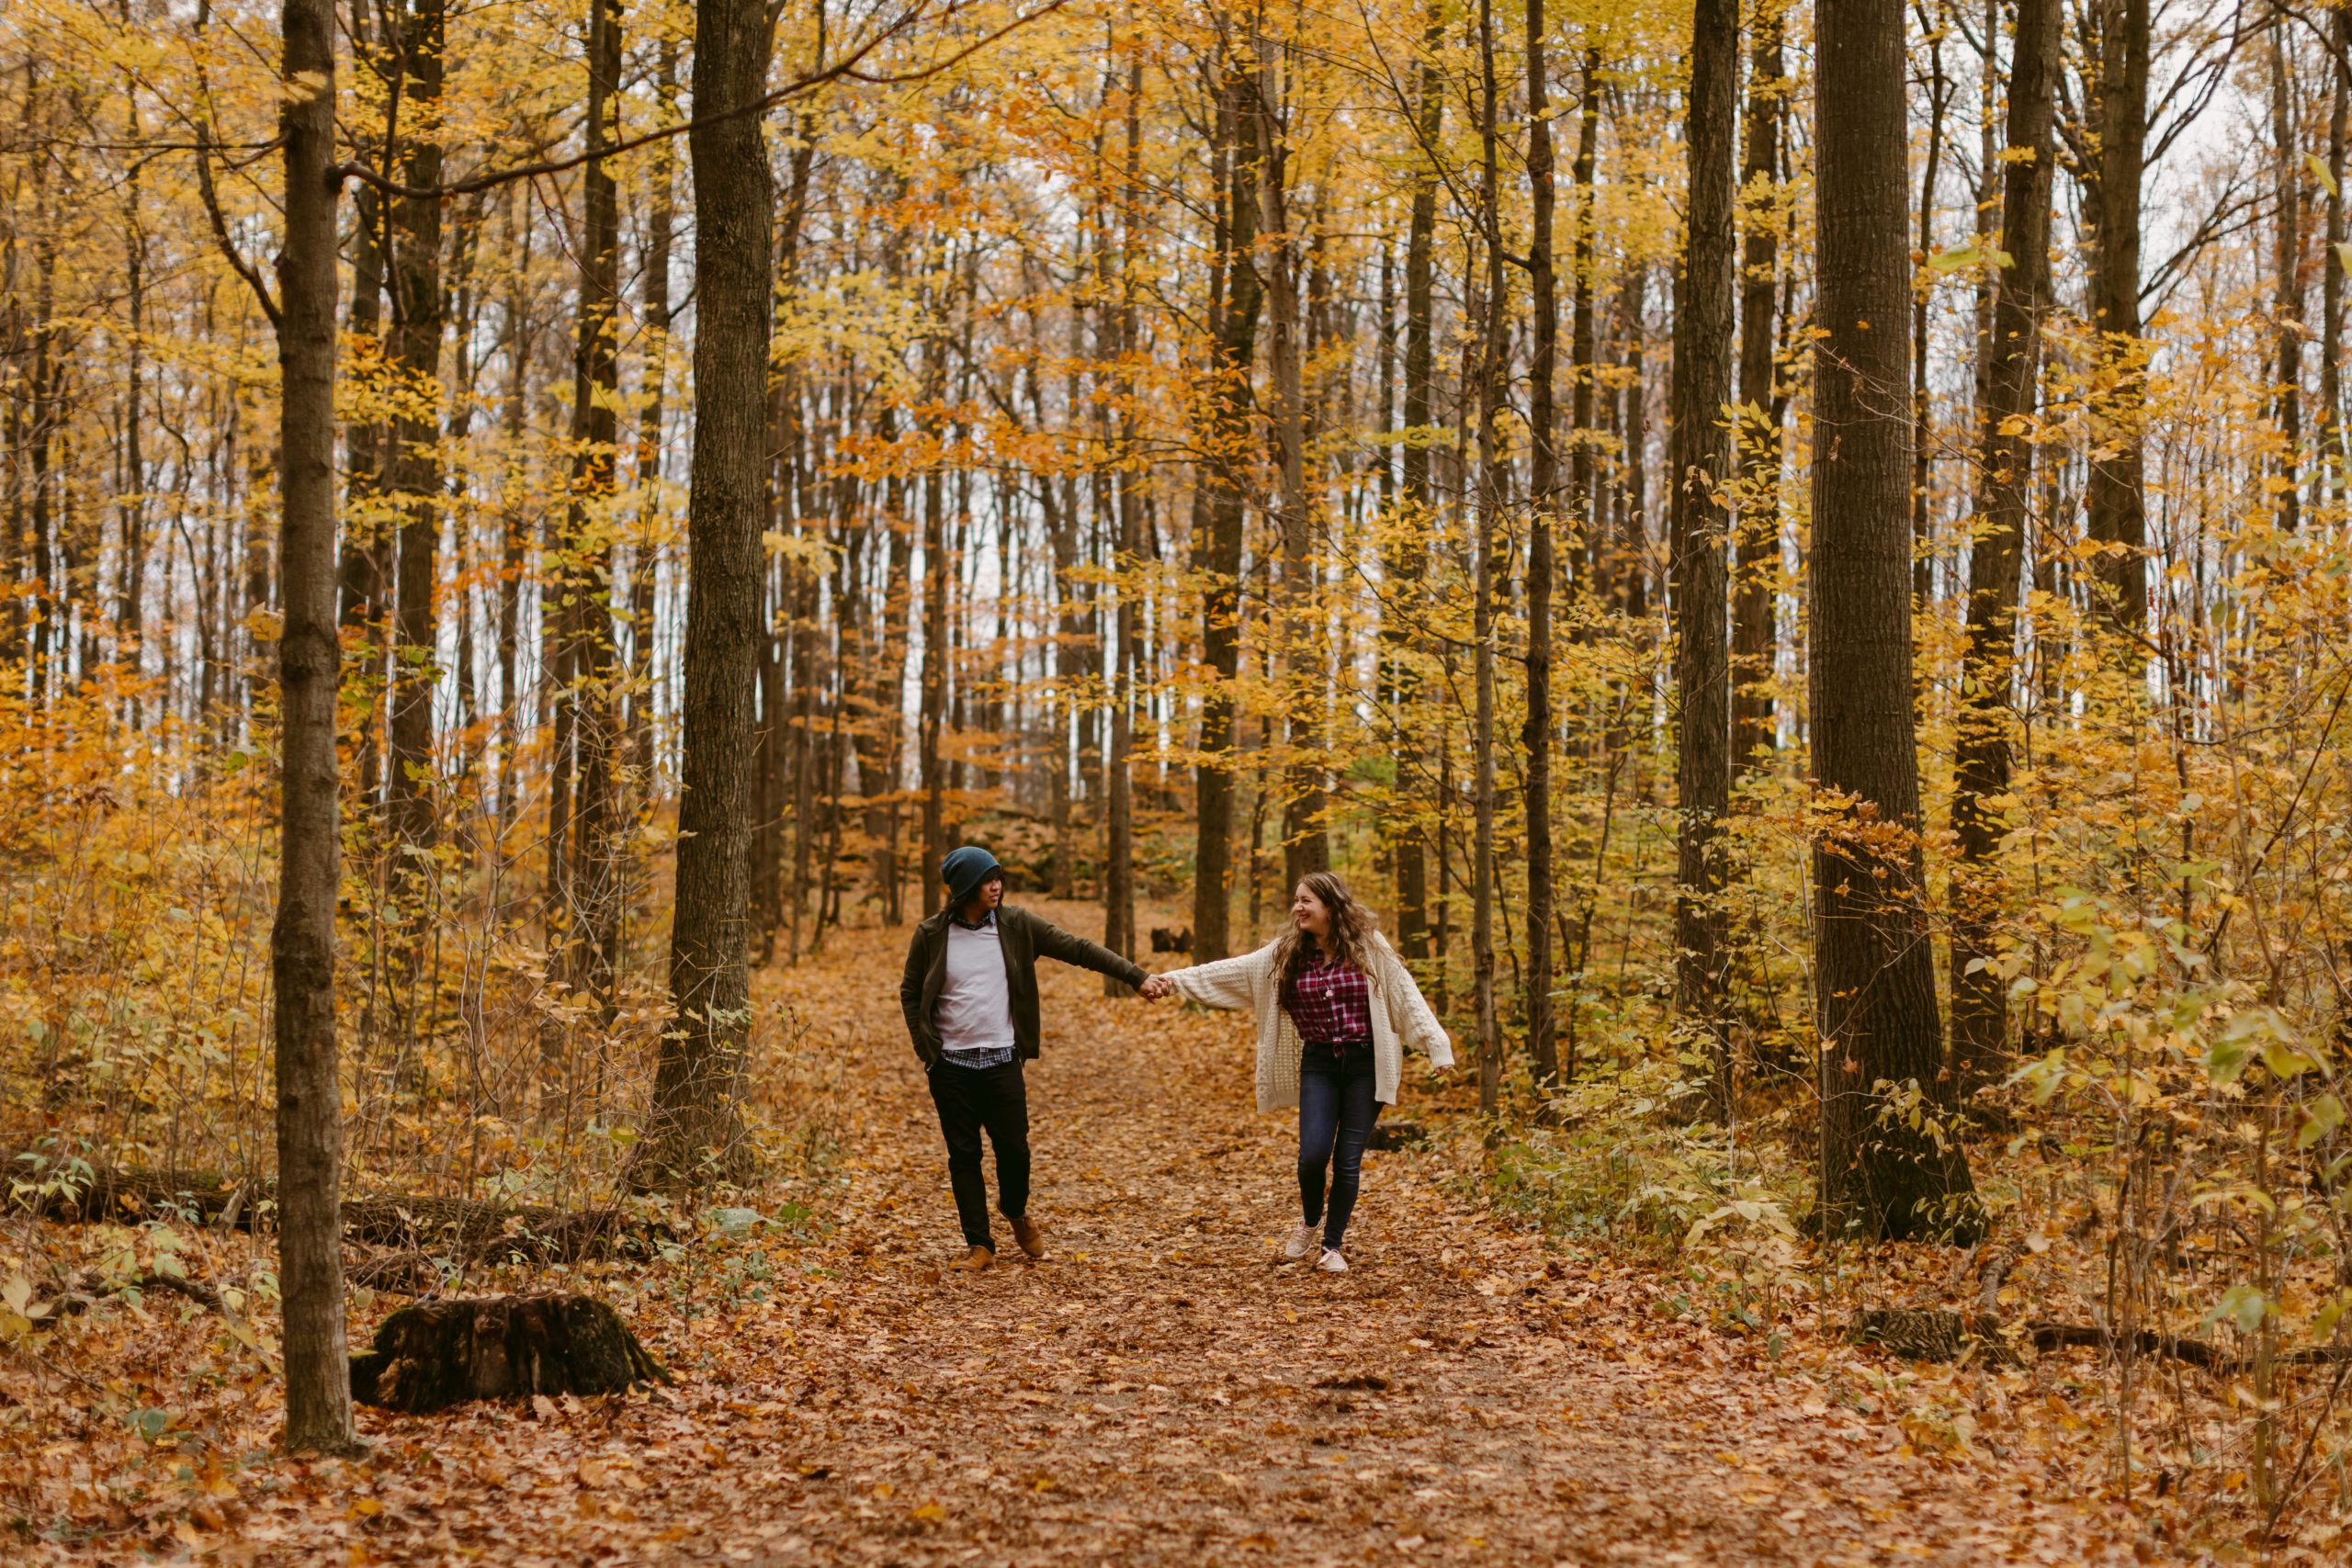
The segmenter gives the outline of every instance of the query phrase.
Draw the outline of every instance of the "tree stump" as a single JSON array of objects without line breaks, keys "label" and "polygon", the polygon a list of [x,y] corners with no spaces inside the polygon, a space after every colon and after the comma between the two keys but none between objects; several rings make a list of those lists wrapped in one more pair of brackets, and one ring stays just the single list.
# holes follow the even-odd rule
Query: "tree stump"
[{"label": "tree stump", "polygon": [[556,1293],[448,1300],[413,1304],[394,1312],[378,1327],[371,1349],[350,1356],[352,1396],[360,1403],[409,1414],[431,1414],[469,1401],[542,1394],[596,1394],[623,1392],[633,1383],[673,1381],[610,1307],[589,1296]]}]

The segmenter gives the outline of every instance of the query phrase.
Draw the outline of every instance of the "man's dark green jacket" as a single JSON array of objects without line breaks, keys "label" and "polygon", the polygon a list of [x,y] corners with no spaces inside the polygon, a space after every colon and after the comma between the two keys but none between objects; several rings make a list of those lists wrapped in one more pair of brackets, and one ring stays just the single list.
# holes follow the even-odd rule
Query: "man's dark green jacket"
[{"label": "man's dark green jacket", "polygon": [[[1039,1055],[1040,1017],[1035,963],[1041,956],[1117,977],[1138,988],[1148,976],[1146,970],[1102,946],[1069,932],[1008,904],[996,911],[1017,1047],[1022,1059],[1035,1059]],[[944,982],[949,910],[943,909],[917,926],[907,955],[900,988],[903,1013],[916,1054],[927,1068],[938,1061],[943,1051],[935,1024],[936,1003]]]}]

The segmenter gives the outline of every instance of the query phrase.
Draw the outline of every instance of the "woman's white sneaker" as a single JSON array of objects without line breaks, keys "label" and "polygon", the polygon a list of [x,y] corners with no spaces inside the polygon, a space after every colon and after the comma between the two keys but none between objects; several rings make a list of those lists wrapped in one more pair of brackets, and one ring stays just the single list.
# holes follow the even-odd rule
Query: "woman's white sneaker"
[{"label": "woman's white sneaker", "polygon": [[1320,1270],[1333,1273],[1347,1272],[1349,1267],[1342,1254],[1337,1249],[1326,1247],[1321,1252],[1317,1266]]},{"label": "woman's white sneaker", "polygon": [[1319,1239],[1318,1227],[1301,1224],[1285,1239],[1283,1249],[1284,1258],[1294,1260],[1305,1258],[1312,1253]]}]

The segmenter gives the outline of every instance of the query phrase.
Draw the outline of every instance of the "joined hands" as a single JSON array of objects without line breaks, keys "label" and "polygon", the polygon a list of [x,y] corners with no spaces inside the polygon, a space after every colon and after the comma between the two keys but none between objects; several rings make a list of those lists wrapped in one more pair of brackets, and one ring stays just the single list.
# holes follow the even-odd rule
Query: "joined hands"
[{"label": "joined hands", "polygon": [[1172,994],[1176,987],[1171,978],[1165,975],[1155,974],[1148,976],[1140,988],[1140,993],[1147,1000],[1158,1000]]}]

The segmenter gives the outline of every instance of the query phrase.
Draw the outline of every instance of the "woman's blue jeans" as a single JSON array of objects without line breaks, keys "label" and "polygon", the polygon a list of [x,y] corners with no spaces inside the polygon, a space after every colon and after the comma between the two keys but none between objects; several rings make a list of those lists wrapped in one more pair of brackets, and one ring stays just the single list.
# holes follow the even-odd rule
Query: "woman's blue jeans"
[{"label": "woman's blue jeans", "polygon": [[[1375,1096],[1375,1077],[1368,1042],[1335,1056],[1329,1045],[1308,1044],[1303,1052],[1300,1080],[1298,1177],[1304,1224],[1323,1223],[1323,1246],[1339,1250],[1358,1196],[1363,1157],[1382,1105]],[[1329,1174],[1328,1207],[1326,1198],[1327,1168]]]}]

